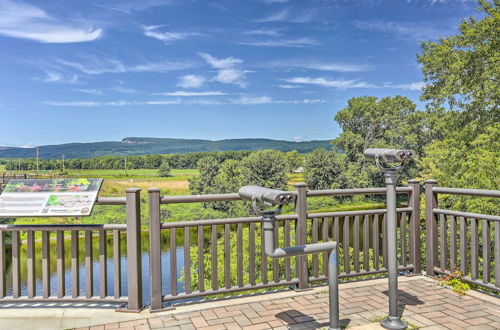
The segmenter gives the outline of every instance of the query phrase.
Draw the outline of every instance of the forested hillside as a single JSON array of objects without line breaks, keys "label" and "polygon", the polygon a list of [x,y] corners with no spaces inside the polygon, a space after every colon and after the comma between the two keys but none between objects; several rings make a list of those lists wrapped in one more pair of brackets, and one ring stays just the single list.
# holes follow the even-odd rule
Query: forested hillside
[{"label": "forested hillside", "polygon": [[[138,155],[182,153],[239,150],[255,151],[265,149],[271,149],[283,151],[287,151],[296,150],[301,153],[309,152],[318,148],[331,148],[330,140],[304,141],[300,142],[266,139],[229,139],[217,141],[193,139],[150,138],[131,137],[125,138],[120,141],[97,142],[91,143],[71,143],[56,145],[39,146],[40,159],[60,159],[63,155],[67,158],[88,158],[112,155]],[[0,146],[0,158],[31,158],[35,157],[35,149],[31,148],[24,148],[4,147]]]}]

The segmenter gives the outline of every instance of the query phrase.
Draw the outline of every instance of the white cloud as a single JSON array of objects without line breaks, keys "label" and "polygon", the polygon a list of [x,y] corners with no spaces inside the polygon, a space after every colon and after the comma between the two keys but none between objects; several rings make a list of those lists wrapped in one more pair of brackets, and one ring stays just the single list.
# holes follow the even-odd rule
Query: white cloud
[{"label": "white cloud", "polygon": [[268,4],[281,3],[286,3],[290,0],[264,0],[264,2]]},{"label": "white cloud", "polygon": [[280,36],[281,34],[281,32],[279,30],[275,29],[258,29],[254,30],[244,31],[243,33],[250,35],[255,35],[274,36]]},{"label": "white cloud", "polygon": [[60,107],[97,107],[108,106],[117,107],[128,106],[161,105],[252,105],[275,104],[305,104],[324,103],[324,100],[316,99],[279,100],[274,100],[273,98],[266,96],[250,96],[244,95],[236,99],[217,100],[206,98],[194,98],[196,99],[177,97],[177,98],[162,100],[154,100],[131,102],[121,100],[117,101],[98,102],[94,101],[48,101],[42,102],[43,104]]},{"label": "white cloud", "polygon": [[184,97],[193,96],[218,96],[227,95],[226,93],[218,91],[197,92],[183,91],[176,91],[174,92],[155,93],[157,94],[155,95],[174,96],[186,96]]},{"label": "white cloud", "polygon": [[318,40],[311,38],[282,39],[280,39],[261,41],[244,42],[240,42],[240,44],[244,45],[262,47],[298,47],[296,48],[315,46],[321,44]]},{"label": "white cloud", "polygon": [[302,86],[296,85],[284,84],[280,84],[282,85],[277,85],[277,87],[285,89],[291,89],[302,88]]},{"label": "white cloud", "polygon": [[110,57],[102,56],[80,56],[79,60],[71,61],[60,59],[56,59],[56,63],[79,71],[89,75],[98,75],[108,73],[140,72],[164,72],[189,69],[195,66],[195,65],[189,62],[170,61],[154,62],[150,62],[134,65],[126,65],[119,60]]},{"label": "white cloud", "polygon": [[275,13],[263,18],[256,20],[256,22],[280,22],[303,23],[308,23],[312,21],[316,15],[316,10],[312,9],[304,11],[302,11],[298,14],[293,14],[289,8],[285,8]]},{"label": "white cloud", "polygon": [[311,77],[294,77],[292,78],[282,80],[291,83],[317,85],[317,86],[337,88],[341,89],[354,88],[364,88],[375,87],[368,83],[360,81],[352,80],[334,80],[322,77],[313,78]]},{"label": "white cloud", "polygon": [[139,1],[135,0],[130,0],[124,1],[126,0],[112,1],[106,0],[106,5],[96,4],[94,3],[95,6],[115,11],[121,12],[126,14],[130,14],[134,12],[142,11],[150,8],[162,6],[167,5],[173,2],[170,0],[143,0]]},{"label": "white cloud", "polygon": [[135,89],[121,86],[114,86],[116,87],[109,88],[109,90],[120,93],[129,94],[139,93],[139,91]]},{"label": "white cloud", "polygon": [[83,93],[96,95],[100,95],[102,94],[102,90],[94,89],[85,89],[81,88],[79,89],[75,89],[75,90]]},{"label": "white cloud", "polygon": [[294,136],[292,139],[292,140],[298,142],[306,140],[302,137],[300,136]]},{"label": "white cloud", "polygon": [[220,59],[214,57],[206,53],[198,53],[212,68],[217,69],[217,74],[212,80],[220,82],[226,84],[233,84],[237,85],[241,87],[246,87],[245,76],[245,71],[240,68],[240,67],[243,62],[243,60],[237,58],[231,57],[224,58]]},{"label": "white cloud", "polygon": [[45,71],[46,76],[42,77],[34,77],[33,80],[41,81],[47,83],[61,83],[74,84],[78,83],[78,76],[76,75],[58,72],[52,71]]},{"label": "white cloud", "polygon": [[359,29],[392,34],[404,39],[417,40],[422,40],[435,39],[439,37],[450,33],[450,28],[438,27],[435,23],[421,22],[416,23],[412,22],[399,21],[372,20],[356,20],[352,23],[354,27]]},{"label": "white cloud", "polygon": [[47,105],[62,107],[87,107],[110,106],[118,106],[116,107],[125,106],[129,106],[134,104],[135,103],[120,100],[118,101],[105,102],[85,101],[71,101],[67,102],[51,101],[41,102]]},{"label": "white cloud", "polygon": [[243,63],[243,60],[237,58],[231,57],[220,59],[214,57],[206,53],[204,53],[200,52],[199,55],[210,65],[214,68],[218,69],[222,69],[229,68],[236,66]]},{"label": "white cloud", "polygon": [[62,21],[51,16],[40,8],[24,2],[15,2],[8,0],[3,0],[0,4],[0,35],[17,38],[33,40],[44,43],[68,43],[85,42],[95,40],[99,38],[103,35],[103,30],[99,28],[95,28],[92,24],[81,19],[73,21]]},{"label": "white cloud", "polygon": [[199,88],[205,83],[206,79],[205,77],[198,75],[185,75],[180,78],[180,79],[177,85],[178,87],[187,88]]},{"label": "white cloud", "polygon": [[244,96],[239,97],[241,98],[229,100],[234,104],[247,105],[268,104],[273,103],[273,99],[267,96],[256,97]]},{"label": "white cloud", "polygon": [[280,60],[268,63],[267,66],[278,68],[282,67],[283,68],[306,69],[321,71],[344,72],[360,72],[369,70],[371,67],[370,65],[347,63],[321,62],[314,60]]},{"label": "white cloud", "polygon": [[200,35],[199,33],[193,32],[161,32],[156,30],[163,26],[159,25],[154,26],[143,26],[144,31],[144,35],[153,38],[163,41],[167,45],[175,41],[186,39],[190,37]]},{"label": "white cloud", "polygon": [[283,79],[283,81],[296,84],[306,84],[320,86],[325,87],[342,89],[359,88],[387,88],[409,90],[421,90],[425,84],[421,82],[416,82],[408,84],[396,84],[388,82],[381,84],[374,84],[362,81],[356,80],[337,80],[321,77],[295,77],[287,79]]}]

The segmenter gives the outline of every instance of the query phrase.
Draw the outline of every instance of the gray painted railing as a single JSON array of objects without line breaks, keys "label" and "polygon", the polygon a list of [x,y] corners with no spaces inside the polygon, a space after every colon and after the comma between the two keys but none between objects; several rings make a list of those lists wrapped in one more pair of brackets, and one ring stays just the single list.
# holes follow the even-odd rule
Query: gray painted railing
[{"label": "gray painted railing", "polygon": [[[294,285],[299,290],[307,289],[311,282],[327,280],[328,253],[316,254],[309,256],[295,256],[295,269],[291,269],[291,261],[288,257],[281,266],[278,259],[268,259],[261,244],[256,247],[256,235],[263,236],[261,217],[198,220],[161,223],[160,210],[162,204],[234,201],[240,200],[238,194],[191,195],[181,196],[160,196],[160,189],[149,189],[150,257],[151,310],[162,310],[162,302],[175,302],[183,299]],[[348,252],[343,254],[344,272],[340,273],[341,278],[385,273],[387,256],[384,241],[386,229],[385,209],[335,212],[307,213],[307,199],[322,196],[383,195],[387,192],[385,188],[307,191],[306,184],[295,184],[296,205],[294,214],[278,216],[274,239],[282,238],[283,246],[298,245],[334,240],[340,242],[340,249]],[[409,270],[420,273],[420,186],[418,181],[410,181],[409,187],[399,187],[396,192],[408,195],[408,206],[398,209],[401,248],[399,252],[400,270]],[[170,250],[170,290],[166,294],[162,288],[161,231],[168,231]],[[179,290],[176,246],[182,242],[183,249],[183,290]],[[195,273],[199,281],[192,280],[192,268],[191,251],[193,245],[196,249],[197,268]],[[231,278],[231,266],[236,264],[236,278]],[[217,255],[223,253],[222,270]],[[248,246],[244,249],[244,232],[247,237]],[[204,233],[210,234],[206,240]],[[248,271],[248,277],[243,275]],[[352,248],[353,256],[349,253]]]},{"label": "gray painted railing", "polygon": [[[88,225],[84,224],[66,225],[0,225],[0,302],[107,302],[127,303],[127,310],[134,311],[140,310],[142,306],[141,282],[140,245],[139,237],[140,233],[140,189],[126,189],[126,197],[111,198],[101,197],[97,200],[97,205],[126,205],[126,224],[118,224]],[[127,238],[128,290],[128,296],[121,296],[121,255],[120,248],[122,240],[121,233],[126,233]],[[113,242],[113,280],[114,288],[112,296],[108,295],[107,278],[108,278],[107,261],[108,254],[106,240],[108,232],[112,234]],[[56,237],[56,278],[57,288],[56,295],[51,295],[50,243],[52,231]],[[21,296],[21,267],[20,248],[21,244],[26,244],[27,254],[27,296]],[[85,243],[85,293],[80,292],[79,255],[79,241],[83,232]],[[11,239],[12,279],[11,296],[6,296],[8,289],[6,281],[6,238],[9,234]],[[97,240],[99,256],[99,293],[93,291],[93,247]],[[42,290],[38,293],[35,283],[35,254],[41,253]],[[66,295],[67,285],[65,278],[65,266],[64,259],[67,254],[71,254],[71,295]],[[35,251],[35,237],[37,232],[41,232],[41,251]],[[69,234],[71,245],[70,251],[65,251],[64,240],[65,234]],[[20,232],[25,232],[27,238],[25,243],[20,241]],[[97,231],[98,240],[93,237]]]},{"label": "gray painted railing", "polygon": [[461,272],[465,281],[500,292],[500,216],[441,209],[438,206],[438,194],[500,198],[500,191],[468,189],[446,188],[437,186],[437,181],[429,180],[425,182],[426,206],[426,230],[427,234],[426,251],[426,267],[428,275],[443,274],[448,275],[458,270]]}]

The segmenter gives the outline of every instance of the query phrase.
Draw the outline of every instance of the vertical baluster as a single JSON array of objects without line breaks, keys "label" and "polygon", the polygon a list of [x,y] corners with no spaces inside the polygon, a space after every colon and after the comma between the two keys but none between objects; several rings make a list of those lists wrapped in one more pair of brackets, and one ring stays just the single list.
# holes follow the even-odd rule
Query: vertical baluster
[{"label": "vertical baluster", "polygon": [[230,224],[225,224],[224,227],[224,264],[225,278],[224,280],[226,289],[230,289],[231,287],[231,283],[230,256]]},{"label": "vertical baluster", "polygon": [[350,250],[349,245],[350,247],[349,239],[350,241],[349,224],[350,226],[349,220],[349,216],[345,216],[344,220],[343,233],[343,237],[344,267],[344,272],[348,274],[350,273]]},{"label": "vertical baluster", "polygon": [[114,282],[114,298],[117,299],[121,297],[121,249],[120,230],[113,230],[113,250]]},{"label": "vertical baluster", "polygon": [[339,217],[335,217],[334,220],[333,226],[332,233],[333,240],[339,243],[340,243],[340,222]]},{"label": "vertical baluster", "polygon": [[192,228],[188,226],[184,227],[184,238],[183,242],[184,252],[184,289],[187,294],[191,293],[191,269],[190,246],[190,228]]},{"label": "vertical baluster", "polygon": [[79,233],[76,229],[76,231],[71,231],[71,261],[72,283],[72,297],[76,299],[79,295],[80,280],[79,277]]},{"label": "vertical baluster", "polygon": [[251,285],[253,286],[256,284],[255,267],[255,223],[251,222],[249,225],[249,280]]},{"label": "vertical baluster", "polygon": [[360,273],[360,265],[359,261],[360,253],[360,241],[359,237],[360,221],[359,216],[355,216],[354,220],[353,231],[353,235],[354,255],[354,268],[356,273]]},{"label": "vertical baluster", "polygon": [[36,296],[35,275],[35,260],[34,237],[34,232],[31,230],[27,232],[27,272],[28,298],[32,298]]},{"label": "vertical baluster", "polygon": [[[329,218],[325,217],[324,216],[322,223],[322,241],[325,242],[329,241],[328,232],[329,234]],[[329,252],[324,252],[323,255],[323,274],[328,277],[328,262]]]},{"label": "vertical baluster", "polygon": [[13,298],[19,298],[21,293],[20,275],[20,240],[19,231],[12,231],[11,243],[12,245],[12,272]]},{"label": "vertical baluster", "polygon": [[[290,245],[290,220],[285,220],[284,235],[284,243],[285,247],[289,247]],[[287,281],[291,281],[291,262],[289,257],[285,259],[285,277]]]},{"label": "vertical baluster", "polygon": [[406,225],[407,227],[406,219],[407,215],[406,212],[402,212],[400,222],[400,233],[401,247],[400,264],[404,266],[408,265],[407,264],[407,252],[406,241],[407,243],[406,236]]},{"label": "vertical baluster", "polygon": [[88,230],[85,233],[85,258],[86,280],[86,298],[91,298],[93,295],[93,259],[92,240],[93,242],[92,235],[92,231]]},{"label": "vertical baluster", "polygon": [[[318,253],[314,253],[312,256],[312,265],[313,275],[316,279],[319,275],[318,255]],[[312,227],[312,243],[317,243],[318,241],[318,220],[317,218],[313,218]]]},{"label": "vertical baluster", "polygon": [[494,229],[494,236],[495,244],[494,242],[495,252],[495,286],[500,289],[500,222],[496,221],[495,220]]},{"label": "vertical baluster", "polygon": [[373,260],[375,270],[379,270],[380,261],[379,250],[380,241],[379,232],[379,215],[375,214],[373,218],[373,231],[372,242],[373,248],[374,262]]},{"label": "vertical baluster", "polygon": [[[279,282],[279,262],[278,258],[273,258],[273,280],[275,283]],[[278,242],[279,236],[278,227],[279,229],[279,223],[275,221],[275,225],[273,231],[274,241],[277,242]]]},{"label": "vertical baluster", "polygon": [[468,251],[467,244],[468,241],[467,236],[467,225],[466,220],[464,217],[460,217],[460,257],[461,271],[463,275],[467,275],[468,270],[467,259],[467,249]]},{"label": "vertical baluster", "polygon": [[483,249],[483,283],[489,283],[490,281],[490,259],[491,261],[490,252],[490,236],[489,234],[490,230],[489,221],[484,219],[482,221]]},{"label": "vertical baluster", "polygon": [[199,225],[197,230],[198,238],[198,284],[200,293],[205,291],[205,287],[204,282],[205,282],[204,267],[204,243],[203,230],[203,226]]},{"label": "vertical baluster", "polygon": [[364,217],[363,224],[363,248],[364,270],[369,272],[370,268],[370,256],[369,252],[370,242],[370,235],[369,231],[370,225],[370,219],[369,215],[365,215]]},{"label": "vertical baluster", "polygon": [[177,294],[177,269],[176,240],[176,228],[171,228],[170,231],[170,266],[171,288],[171,292],[172,296],[176,296]]},{"label": "vertical baluster", "polygon": [[478,232],[478,224],[477,219],[473,218],[471,220],[471,250],[472,248],[471,255],[471,278],[475,281],[478,277],[478,255],[479,251]]},{"label": "vertical baluster", "polygon": [[217,226],[212,224],[211,229],[211,259],[212,277],[211,275],[212,288],[214,291],[218,290],[218,265],[217,254],[218,256],[217,249]]},{"label": "vertical baluster", "polygon": [[107,249],[106,230],[99,230],[99,266],[100,288],[100,298],[106,298],[108,289],[107,288]]},{"label": "vertical baluster", "polygon": [[456,221],[455,216],[450,216],[450,269],[452,272],[456,270],[457,262],[457,232]]},{"label": "vertical baluster", "polygon": [[382,227],[383,235],[382,244],[383,254],[383,265],[387,270],[388,264],[387,255],[388,243],[388,239],[387,232],[388,234],[387,227],[387,215],[386,212],[383,216],[382,221]]},{"label": "vertical baluster", "polygon": [[4,297],[6,294],[6,264],[5,245],[5,232],[2,230],[0,230],[0,299]]},{"label": "vertical baluster", "polygon": [[57,274],[57,292],[58,298],[63,298],[65,295],[65,279],[64,275],[65,271],[64,256],[64,231],[60,230],[56,232],[56,246],[57,260],[56,264]]},{"label": "vertical baluster", "polygon": [[447,233],[446,218],[444,214],[440,214],[440,245],[440,268],[442,269],[446,269],[447,267]]},{"label": "vertical baluster", "polygon": [[[264,245],[264,232],[262,222],[261,225],[261,276],[263,285],[268,283],[267,276],[267,255],[265,254]],[[297,231],[297,226],[296,228],[296,233]]]},{"label": "vertical baluster", "polygon": [[50,235],[49,231],[42,231],[42,272],[43,294],[43,298],[47,298],[51,295],[50,274]]},{"label": "vertical baluster", "polygon": [[244,283],[243,282],[243,224],[238,222],[237,227],[237,283],[238,287],[243,287]]}]

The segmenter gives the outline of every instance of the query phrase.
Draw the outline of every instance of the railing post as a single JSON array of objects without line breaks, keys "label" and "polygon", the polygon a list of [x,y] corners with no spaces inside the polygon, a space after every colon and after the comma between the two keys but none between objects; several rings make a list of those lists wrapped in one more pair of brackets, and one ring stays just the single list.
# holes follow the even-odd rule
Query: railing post
[{"label": "railing post", "polygon": [[149,237],[150,259],[149,266],[150,264],[150,284],[151,302],[150,311],[158,311],[162,309],[162,285],[161,262],[161,246],[160,209],[160,189],[154,188],[148,189],[149,203]]},{"label": "railing post", "polygon": [[432,191],[433,187],[437,186],[437,180],[426,180],[424,188],[425,190],[425,206],[426,208],[425,212],[426,216],[426,271],[427,275],[431,276],[435,275],[434,268],[437,263],[437,259],[438,257],[437,253],[438,249],[437,230],[437,223],[436,218],[433,211],[434,208],[437,208],[438,204],[437,198],[436,194]]},{"label": "railing post", "polygon": [[[303,245],[307,243],[306,237],[307,233],[307,187],[305,183],[296,183],[294,187],[297,194],[296,198],[295,211],[298,217],[296,228],[296,245]],[[308,288],[308,283],[309,279],[308,277],[307,256],[300,256],[296,258],[297,266],[297,274],[299,281],[297,289],[300,290],[304,290]]]},{"label": "railing post", "polygon": [[420,229],[420,181],[414,179],[408,181],[408,185],[412,188],[412,191],[409,198],[409,205],[412,209],[412,215],[410,221],[410,235],[409,239],[410,247],[410,261],[413,265],[413,273],[417,274],[421,273],[421,252]]},{"label": "railing post", "polygon": [[127,278],[128,286],[128,304],[127,309],[128,311],[139,312],[142,308],[142,278],[141,255],[141,227],[140,204],[140,189],[136,188],[128,188],[126,191],[126,208],[127,230],[127,254],[128,274]]}]

